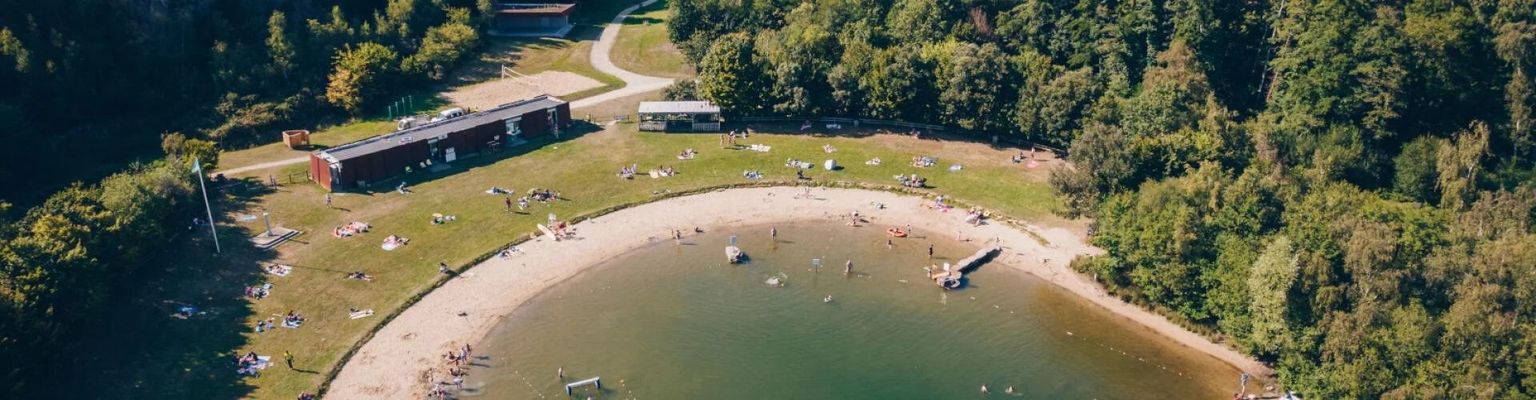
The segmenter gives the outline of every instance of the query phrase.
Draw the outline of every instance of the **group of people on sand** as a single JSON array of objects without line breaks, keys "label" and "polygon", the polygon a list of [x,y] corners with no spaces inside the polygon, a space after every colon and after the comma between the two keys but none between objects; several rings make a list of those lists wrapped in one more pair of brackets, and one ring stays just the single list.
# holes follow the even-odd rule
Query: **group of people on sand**
[{"label": "group of people on sand", "polygon": [[498,257],[505,259],[510,257],[515,254],[522,254],[522,250],[515,246],[510,246],[505,248],[498,253]]},{"label": "group of people on sand", "polygon": [[448,375],[451,381],[438,381],[434,377],[432,386],[427,393],[428,398],[439,399],[446,399],[451,398],[451,388],[458,389],[463,389],[464,382],[469,373],[467,367],[469,366],[472,348],[467,342],[456,352],[451,350],[443,357],[448,365]]}]

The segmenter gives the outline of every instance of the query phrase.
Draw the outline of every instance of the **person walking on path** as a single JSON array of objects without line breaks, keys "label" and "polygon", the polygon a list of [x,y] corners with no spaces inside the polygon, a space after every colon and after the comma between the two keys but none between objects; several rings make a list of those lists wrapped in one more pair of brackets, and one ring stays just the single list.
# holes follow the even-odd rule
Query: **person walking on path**
[{"label": "person walking on path", "polygon": [[286,363],[289,369],[295,369],[293,362],[293,356],[290,352],[285,350],[283,356]]}]

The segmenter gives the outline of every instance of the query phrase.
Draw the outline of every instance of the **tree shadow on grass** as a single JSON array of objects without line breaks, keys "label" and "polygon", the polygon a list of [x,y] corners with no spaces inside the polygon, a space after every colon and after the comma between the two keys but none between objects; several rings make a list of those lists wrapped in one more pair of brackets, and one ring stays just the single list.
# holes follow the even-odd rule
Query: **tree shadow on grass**
[{"label": "tree shadow on grass", "polygon": [[[254,388],[236,374],[234,360],[237,351],[249,344],[244,334],[252,328],[244,323],[253,313],[250,302],[240,296],[244,287],[267,279],[260,266],[275,257],[272,251],[257,248],[244,238],[252,233],[238,228],[236,221],[224,220],[220,221],[219,242],[222,252],[217,253],[206,227],[192,227],[173,236],[163,253],[144,256],[150,262],[125,281],[144,283],[121,290],[107,317],[79,344],[83,357],[75,361],[79,368],[57,374],[68,379],[66,398],[117,398],[189,399],[238,398],[249,396]],[[273,191],[254,178],[233,182],[218,189],[209,188],[215,210],[244,209],[256,199]],[[195,307],[197,311],[186,319],[172,317],[183,306]]]}]

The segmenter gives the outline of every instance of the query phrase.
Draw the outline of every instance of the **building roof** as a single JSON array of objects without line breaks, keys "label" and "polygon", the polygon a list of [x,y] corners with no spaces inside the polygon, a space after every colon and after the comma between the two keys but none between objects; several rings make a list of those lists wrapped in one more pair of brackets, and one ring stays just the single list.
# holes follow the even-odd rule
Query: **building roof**
[{"label": "building roof", "polygon": [[708,101],[647,101],[640,103],[638,111],[641,114],[716,114],[720,113],[720,108]]},{"label": "building roof", "polygon": [[416,141],[434,138],[537,111],[545,110],[567,102],[547,94],[536,97],[501,105],[494,108],[423,125],[408,129],[340,145],[316,152],[318,156],[332,163],[365,155]]},{"label": "building roof", "polygon": [[569,14],[575,5],[574,4],[552,3],[501,3],[497,5],[497,14],[508,15],[540,15],[563,14]]}]

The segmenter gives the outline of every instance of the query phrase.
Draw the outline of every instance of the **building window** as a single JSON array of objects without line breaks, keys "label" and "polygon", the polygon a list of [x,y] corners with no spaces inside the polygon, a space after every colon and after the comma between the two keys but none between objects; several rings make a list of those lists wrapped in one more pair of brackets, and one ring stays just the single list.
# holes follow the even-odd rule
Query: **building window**
[{"label": "building window", "polygon": [[521,117],[515,117],[505,120],[506,135],[509,137],[509,141],[514,140],[519,137],[521,133],[520,123]]}]

